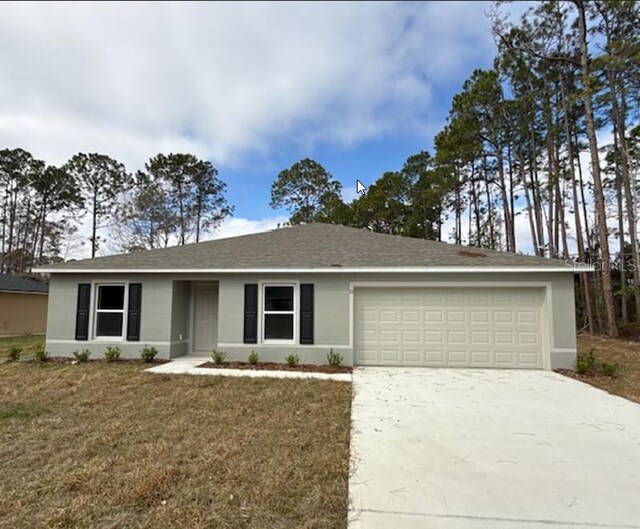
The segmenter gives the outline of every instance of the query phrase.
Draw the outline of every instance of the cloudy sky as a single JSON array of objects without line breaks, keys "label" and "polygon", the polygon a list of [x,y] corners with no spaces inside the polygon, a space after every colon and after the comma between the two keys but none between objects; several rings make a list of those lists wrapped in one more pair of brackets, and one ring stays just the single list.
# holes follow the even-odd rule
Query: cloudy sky
[{"label": "cloudy sky", "polygon": [[344,185],[347,198],[353,197],[356,177],[367,184],[388,170],[398,169],[409,155],[432,146],[433,136],[443,125],[452,98],[475,67],[490,67],[495,51],[487,16],[489,3],[475,2],[394,3],[292,3],[102,3],[60,4],[14,3],[0,5],[0,147],[22,147],[49,163],[62,164],[76,152],[102,152],[122,161],[133,172],[158,152],[190,152],[212,161],[227,184],[229,201],[236,206],[235,216],[218,232],[218,237],[268,228],[285,219],[285,212],[269,208],[270,185],[279,171],[305,156],[318,160]]}]

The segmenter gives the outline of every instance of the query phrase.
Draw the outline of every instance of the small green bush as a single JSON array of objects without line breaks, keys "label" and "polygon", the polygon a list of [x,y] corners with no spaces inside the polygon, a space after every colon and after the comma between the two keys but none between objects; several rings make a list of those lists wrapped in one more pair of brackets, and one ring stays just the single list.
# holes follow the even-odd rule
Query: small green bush
[{"label": "small green bush", "polygon": [[220,364],[224,363],[225,360],[227,355],[226,352],[218,350],[213,350],[211,354],[212,359],[215,364]]},{"label": "small green bush", "polygon": [[140,356],[142,360],[146,363],[151,363],[154,359],[157,354],[158,354],[158,350],[154,347],[144,346],[140,351]]},{"label": "small green bush", "polygon": [[601,371],[607,376],[613,378],[617,378],[619,371],[619,367],[620,367],[618,363],[614,363],[602,362],[600,365]]},{"label": "small green bush", "polygon": [[21,348],[15,345],[14,345],[12,346],[11,346],[8,353],[8,357],[10,361],[18,361],[22,352]]},{"label": "small green bush", "polygon": [[76,350],[73,354],[76,359],[79,363],[84,363],[88,361],[91,354],[91,352],[87,349],[83,349],[79,351]]},{"label": "small green bush", "polygon": [[121,353],[122,352],[120,347],[108,346],[105,352],[105,358],[107,362],[114,362],[119,360]]},{"label": "small green bush", "polygon": [[248,359],[249,364],[254,365],[256,365],[258,362],[259,358],[258,353],[252,350],[253,351],[249,354]]},{"label": "small green bush", "polygon": [[574,363],[575,371],[579,374],[583,375],[592,373],[596,370],[597,364],[593,349],[592,349],[586,354],[578,354]]},{"label": "small green bush", "polygon": [[343,357],[337,353],[334,352],[332,347],[327,355],[327,361],[329,365],[333,367],[337,367],[341,365],[343,361]]},{"label": "small green bush", "polygon": [[39,344],[35,347],[34,352],[34,357],[38,362],[43,363],[47,361],[49,357],[49,353],[46,352],[43,346]]},{"label": "small green bush", "polygon": [[299,358],[298,355],[289,354],[285,359],[286,362],[289,367],[293,367],[297,366],[299,362]]}]

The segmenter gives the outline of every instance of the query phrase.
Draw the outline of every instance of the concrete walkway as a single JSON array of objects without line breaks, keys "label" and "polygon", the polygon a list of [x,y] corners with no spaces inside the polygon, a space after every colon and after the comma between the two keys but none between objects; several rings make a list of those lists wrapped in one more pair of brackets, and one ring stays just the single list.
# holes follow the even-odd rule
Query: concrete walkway
[{"label": "concrete walkway", "polygon": [[214,368],[202,368],[198,366],[211,360],[207,357],[183,356],[171,360],[170,362],[153,367],[146,370],[151,373],[162,374],[181,374],[237,377],[262,378],[279,378],[310,379],[331,380],[352,382],[352,375],[348,373],[336,373],[338,374],[294,371],[258,370],[222,368],[218,369]]},{"label": "concrete walkway", "polygon": [[352,471],[350,481],[350,529],[432,529],[631,528],[640,528],[640,406],[552,372],[503,370],[358,368],[354,372],[354,401],[352,411]]}]

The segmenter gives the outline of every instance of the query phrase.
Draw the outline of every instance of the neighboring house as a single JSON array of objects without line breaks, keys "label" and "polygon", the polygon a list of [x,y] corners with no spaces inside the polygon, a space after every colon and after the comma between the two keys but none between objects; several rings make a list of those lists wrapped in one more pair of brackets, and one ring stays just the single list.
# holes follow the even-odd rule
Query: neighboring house
[{"label": "neighboring house", "polygon": [[286,354],[298,354],[302,363],[325,363],[329,348],[343,355],[345,364],[522,368],[570,368],[577,352],[574,312],[574,268],[561,261],[459,246],[431,241],[376,233],[334,225],[312,224],[177,247],[63,263],[39,269],[51,274],[49,315],[46,348],[52,355],[69,355],[78,348],[88,348],[98,357],[108,345],[119,345],[127,357],[136,356],[143,345],[156,346],[162,359],[188,354],[209,354],[214,348],[226,351],[229,359],[244,359],[254,349],[264,361],[283,361]]},{"label": "neighboring house", "polygon": [[48,287],[46,283],[25,279],[7,274],[0,274],[0,336],[45,333],[47,319]]}]

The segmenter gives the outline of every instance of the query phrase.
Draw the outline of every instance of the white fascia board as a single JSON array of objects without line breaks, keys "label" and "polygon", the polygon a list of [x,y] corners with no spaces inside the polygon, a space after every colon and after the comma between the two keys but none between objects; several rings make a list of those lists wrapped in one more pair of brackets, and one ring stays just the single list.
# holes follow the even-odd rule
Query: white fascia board
[{"label": "white fascia board", "polygon": [[510,267],[506,266],[494,267],[446,267],[369,267],[343,268],[339,267],[321,268],[254,268],[192,269],[78,269],[63,269],[42,267],[33,270],[39,273],[64,274],[133,274],[155,274],[159,273],[166,274],[269,274],[314,273],[446,273],[508,273],[567,272],[574,273],[596,271],[592,265],[582,265],[568,266],[529,267],[517,266]]}]

